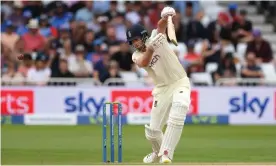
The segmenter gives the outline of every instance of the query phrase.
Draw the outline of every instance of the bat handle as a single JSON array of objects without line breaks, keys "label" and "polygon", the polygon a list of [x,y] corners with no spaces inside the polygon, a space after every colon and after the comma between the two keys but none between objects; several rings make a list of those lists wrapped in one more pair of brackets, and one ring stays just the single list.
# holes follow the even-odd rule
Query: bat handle
[{"label": "bat handle", "polygon": [[[169,26],[173,26],[173,30],[174,29],[174,25],[172,21],[172,16],[168,16],[167,21],[167,25]],[[170,38],[170,41],[176,46],[178,46],[176,39],[175,40],[171,40]],[[173,33],[175,33],[174,31]]]},{"label": "bat handle", "polygon": [[168,16],[167,21],[172,23],[172,16]]}]

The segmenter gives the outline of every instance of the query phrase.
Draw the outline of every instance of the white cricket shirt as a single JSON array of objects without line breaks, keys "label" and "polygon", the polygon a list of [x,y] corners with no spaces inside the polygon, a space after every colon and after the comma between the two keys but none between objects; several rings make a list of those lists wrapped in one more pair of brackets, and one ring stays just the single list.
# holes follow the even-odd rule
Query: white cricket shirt
[{"label": "white cricket shirt", "polygon": [[[180,63],[178,59],[178,58],[170,47],[169,43],[165,42],[164,44],[153,52],[153,55],[151,61],[148,66],[143,68],[148,72],[148,75],[153,79],[155,87],[160,87],[164,86],[169,85],[187,76],[187,75],[183,67]],[[132,56],[132,60],[134,61],[144,54],[143,53],[138,51],[135,51]],[[151,36],[146,43],[147,46],[149,42],[149,41],[153,39],[158,33],[156,29],[155,28],[152,32]]]}]

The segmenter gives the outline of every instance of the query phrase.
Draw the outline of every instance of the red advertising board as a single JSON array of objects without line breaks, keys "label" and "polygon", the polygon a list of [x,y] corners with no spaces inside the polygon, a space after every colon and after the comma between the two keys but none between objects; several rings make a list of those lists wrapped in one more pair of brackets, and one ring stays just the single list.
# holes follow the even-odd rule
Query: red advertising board
[{"label": "red advertising board", "polygon": [[191,102],[189,114],[194,115],[198,115],[199,110],[198,106],[199,108],[199,103],[198,98],[199,100],[199,95],[197,90],[192,90],[191,93]]},{"label": "red advertising board", "polygon": [[111,93],[111,97],[112,101],[117,101],[121,103],[122,105],[123,110],[123,114],[127,114],[128,112],[139,113],[148,113],[151,111],[152,101],[153,103],[153,98],[151,95],[151,91],[147,90],[113,90]]},{"label": "red advertising board", "polygon": [[[120,102],[122,105],[123,110],[123,114],[126,114],[130,112],[133,113],[149,113],[151,110],[152,105],[153,101],[153,98],[150,90],[112,90],[111,93],[111,100],[114,101]],[[191,94],[191,103],[190,110],[189,114],[197,115],[198,113],[198,92],[196,91],[192,91]]]},{"label": "red advertising board", "polygon": [[18,115],[34,113],[34,96],[33,91],[29,90],[1,90],[1,115]]}]

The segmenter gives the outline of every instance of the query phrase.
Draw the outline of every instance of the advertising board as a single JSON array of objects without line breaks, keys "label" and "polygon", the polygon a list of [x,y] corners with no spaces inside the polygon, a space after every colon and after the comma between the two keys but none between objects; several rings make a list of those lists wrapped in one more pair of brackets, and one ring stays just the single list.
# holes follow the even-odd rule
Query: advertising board
[{"label": "advertising board", "polygon": [[[14,87],[8,88],[4,87],[1,91],[1,112],[2,116],[19,115],[42,115],[61,116],[65,115],[87,116],[90,123],[95,124],[99,123],[104,103],[108,101],[119,101],[123,107],[123,113],[127,123],[136,124],[145,124],[149,119],[152,103],[151,89],[143,89],[133,88],[123,89],[103,87],[82,88],[62,87]],[[193,123],[201,122],[212,123],[221,122],[221,117],[228,117],[227,121],[223,118],[223,122],[235,125],[238,124],[276,124],[276,92],[274,87],[233,87],[229,88],[217,87],[196,87],[192,89],[191,98],[191,103],[189,115],[194,115],[186,117],[187,123]],[[5,121],[10,122],[7,118]],[[192,117],[191,119],[187,118]]]}]

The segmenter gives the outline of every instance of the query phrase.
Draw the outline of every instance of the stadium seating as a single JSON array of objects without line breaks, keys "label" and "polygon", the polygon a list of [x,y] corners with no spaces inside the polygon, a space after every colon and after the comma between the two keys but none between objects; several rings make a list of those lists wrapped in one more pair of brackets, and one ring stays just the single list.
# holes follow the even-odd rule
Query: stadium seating
[{"label": "stadium seating", "polygon": [[213,83],[212,78],[210,73],[205,72],[201,72],[199,73],[192,73],[191,76],[191,81],[195,84],[203,85],[205,84],[209,85],[213,85]]},{"label": "stadium seating", "polygon": [[216,71],[218,67],[218,64],[216,63],[208,63],[206,66],[206,70],[205,68],[206,72],[211,73]]}]

